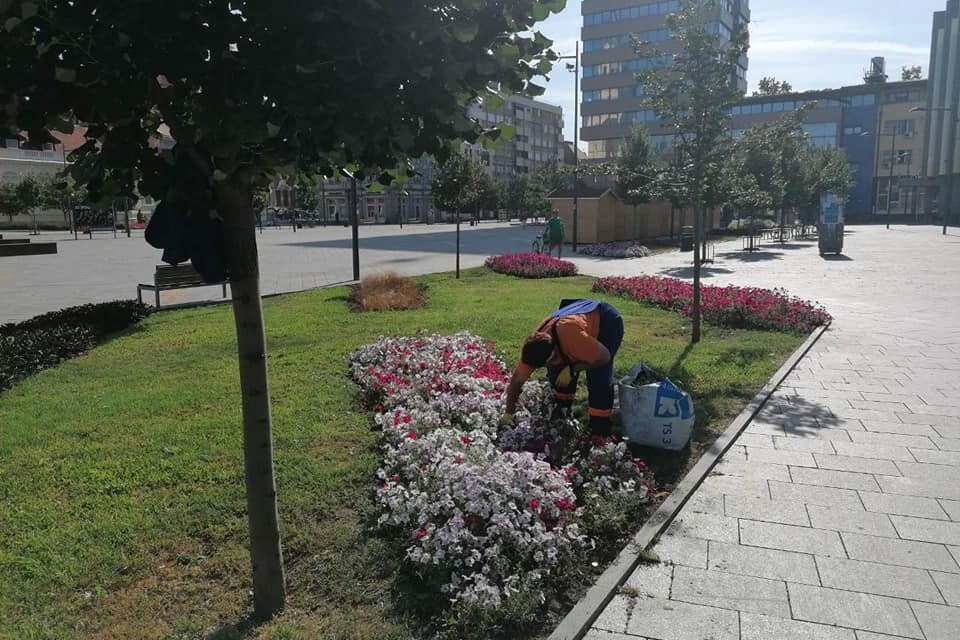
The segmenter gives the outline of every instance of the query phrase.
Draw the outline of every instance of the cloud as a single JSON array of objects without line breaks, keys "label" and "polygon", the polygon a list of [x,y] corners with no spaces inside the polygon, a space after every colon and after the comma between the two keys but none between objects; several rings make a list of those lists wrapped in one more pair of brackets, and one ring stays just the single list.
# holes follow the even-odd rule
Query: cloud
[{"label": "cloud", "polygon": [[764,57],[781,56],[804,53],[826,58],[832,53],[860,53],[868,55],[888,55],[929,56],[929,48],[889,41],[867,40],[838,40],[826,38],[786,39],[769,39],[757,37],[751,39],[750,57]]}]

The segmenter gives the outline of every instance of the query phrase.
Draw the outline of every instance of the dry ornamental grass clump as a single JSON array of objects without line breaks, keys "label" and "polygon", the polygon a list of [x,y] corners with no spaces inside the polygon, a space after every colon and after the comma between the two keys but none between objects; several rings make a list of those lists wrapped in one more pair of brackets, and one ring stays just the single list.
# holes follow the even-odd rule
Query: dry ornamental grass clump
[{"label": "dry ornamental grass clump", "polygon": [[393,272],[384,272],[364,278],[355,292],[355,302],[359,311],[391,311],[417,309],[426,305],[426,298],[422,289],[410,279]]}]

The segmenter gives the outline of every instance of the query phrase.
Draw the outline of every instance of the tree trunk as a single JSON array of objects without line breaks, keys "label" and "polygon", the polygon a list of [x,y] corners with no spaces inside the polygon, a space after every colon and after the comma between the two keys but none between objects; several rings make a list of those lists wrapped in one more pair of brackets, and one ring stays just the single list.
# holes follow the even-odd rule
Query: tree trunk
[{"label": "tree trunk", "polygon": [[254,614],[259,619],[268,619],[283,609],[285,598],[285,577],[280,535],[273,457],[272,427],[265,336],[259,281],[258,259],[251,194],[245,188],[222,184],[217,186],[218,208],[223,219],[227,266],[230,280],[237,339],[242,408],[246,490],[253,582]]},{"label": "tree trunk", "polygon": [[460,279],[460,212],[457,210],[456,217],[456,275],[456,279]]},{"label": "tree trunk", "polygon": [[700,249],[702,230],[702,204],[697,197],[694,206],[693,237],[694,243],[693,297],[692,304],[692,326],[691,343],[695,344],[699,342],[701,337],[701,260]]}]

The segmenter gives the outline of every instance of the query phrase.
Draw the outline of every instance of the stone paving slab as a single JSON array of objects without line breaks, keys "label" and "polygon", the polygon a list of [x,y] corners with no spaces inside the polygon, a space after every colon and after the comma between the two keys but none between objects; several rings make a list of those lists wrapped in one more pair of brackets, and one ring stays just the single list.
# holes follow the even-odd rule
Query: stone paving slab
[{"label": "stone paving slab", "polygon": [[741,625],[741,640],[856,640],[854,630],[838,627],[747,613],[742,613],[740,617]]},{"label": "stone paving slab", "polygon": [[800,620],[829,624],[923,640],[924,636],[919,625],[911,612],[910,603],[905,600],[857,592],[803,585],[788,584],[793,618]]},{"label": "stone paving slab", "polygon": [[[931,227],[859,228],[848,239],[849,261],[820,260],[814,244],[784,253],[772,245],[751,261],[741,261],[735,246],[722,247],[705,283],[787,288],[791,294],[823,302],[835,317],[833,325],[788,377],[681,511],[676,535],[664,536],[652,550],[669,559],[679,591],[664,599],[662,589],[626,622],[626,638],[737,638],[741,640],[960,640],[960,374],[960,326],[955,315],[960,306],[960,287],[940,286],[941,273],[960,271],[960,235],[939,236]],[[576,259],[583,272],[599,275],[681,273],[685,258],[676,254],[626,263]],[[786,586],[790,611],[783,611],[779,585]],[[739,627],[721,612],[739,611]],[[895,255],[898,269],[888,269]]]},{"label": "stone paving slab", "polygon": [[[142,231],[134,231],[131,238],[99,236],[74,240],[71,234],[63,232],[41,232],[40,240],[58,242],[58,255],[0,258],[0,297],[5,302],[0,309],[0,323],[21,320],[46,312],[84,303],[135,298],[137,283],[149,282],[162,253],[146,244]],[[289,229],[267,229],[257,235],[261,269],[261,290],[266,294],[296,291],[352,280],[352,254],[349,228],[331,225],[326,227],[306,228],[295,233]],[[455,224],[405,225],[402,230],[396,225],[360,226],[360,276],[385,270],[411,275],[454,270],[455,263]],[[528,250],[536,231],[509,224],[484,222],[478,227],[461,226],[461,267],[480,266],[489,255]],[[208,300],[220,297],[215,287],[164,292],[163,299],[173,303]],[[64,274],[83,274],[78,277]]]},{"label": "stone paving slab", "polygon": [[708,547],[709,569],[763,578],[818,585],[820,580],[813,555],[795,552],[710,541]]}]

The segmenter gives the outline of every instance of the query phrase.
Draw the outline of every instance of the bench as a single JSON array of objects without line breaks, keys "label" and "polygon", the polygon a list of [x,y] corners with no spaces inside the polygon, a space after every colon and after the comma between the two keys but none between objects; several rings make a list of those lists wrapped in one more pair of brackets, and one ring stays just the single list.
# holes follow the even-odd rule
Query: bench
[{"label": "bench", "polygon": [[223,298],[227,298],[226,281],[218,283],[206,283],[193,267],[191,263],[186,263],[174,266],[168,265],[157,265],[153,284],[138,284],[137,289],[138,302],[143,303],[142,293],[144,289],[154,291],[156,308],[160,309],[160,291],[207,286],[221,285]]},{"label": "bench", "polygon": [[94,232],[112,232],[116,235],[116,228],[111,225],[103,225],[101,226],[90,226],[80,232],[86,234],[91,240]]},{"label": "bench", "polygon": [[21,242],[12,244],[0,244],[0,257],[33,255],[54,254],[58,253],[56,242],[38,243]]}]

